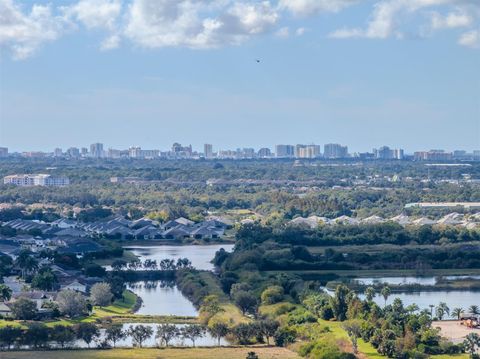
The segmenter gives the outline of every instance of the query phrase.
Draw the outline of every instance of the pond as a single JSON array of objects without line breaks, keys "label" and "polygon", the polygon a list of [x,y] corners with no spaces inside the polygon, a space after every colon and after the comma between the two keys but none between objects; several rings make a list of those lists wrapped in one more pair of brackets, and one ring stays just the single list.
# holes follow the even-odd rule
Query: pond
[{"label": "pond", "polygon": [[166,315],[189,316],[197,316],[198,312],[193,305],[181,292],[174,283],[162,281],[141,281],[127,284],[127,288],[134,292],[137,295],[142,298],[143,303],[139,310],[135,314],[150,315]]},{"label": "pond", "polygon": [[191,262],[193,267],[200,270],[213,270],[214,267],[211,261],[214,257],[216,252],[221,248],[223,248],[229,252],[233,250],[233,244],[217,244],[213,245],[187,245],[179,246],[169,245],[147,246],[131,246],[125,247],[125,250],[131,251],[135,255],[143,262],[147,259],[156,260],[157,263],[164,259],[172,259],[176,260],[179,258],[188,258]]},{"label": "pond", "polygon": [[478,280],[480,279],[480,275],[452,275],[448,276],[444,276],[440,277],[428,276],[423,277],[417,276],[409,276],[387,277],[368,277],[356,278],[352,280],[363,285],[370,285],[386,283],[390,285],[405,285],[409,284],[430,285],[435,285],[440,278],[448,280],[460,280],[469,278]]},{"label": "pond", "polygon": [[[468,291],[460,291],[423,291],[403,293],[392,293],[388,299],[386,304],[391,304],[395,298],[400,298],[405,306],[407,306],[414,303],[418,305],[420,309],[430,309],[429,305],[433,305],[437,306],[440,302],[445,302],[450,309],[451,310],[456,307],[466,310],[472,305],[480,305],[480,292]],[[384,298],[378,295],[373,299],[380,307],[384,306]],[[359,297],[364,300],[364,295],[360,293]]]}]

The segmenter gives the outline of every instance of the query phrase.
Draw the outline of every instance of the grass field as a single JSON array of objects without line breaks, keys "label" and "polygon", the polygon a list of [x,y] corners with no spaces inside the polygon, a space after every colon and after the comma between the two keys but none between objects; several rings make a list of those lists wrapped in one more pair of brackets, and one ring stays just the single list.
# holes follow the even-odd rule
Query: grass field
[{"label": "grass field", "polygon": [[20,352],[1,352],[2,359],[62,359],[66,358],[73,359],[149,359],[153,358],[158,359],[226,359],[245,359],[247,353],[253,351],[262,359],[296,359],[300,358],[297,354],[284,348],[270,347],[241,347],[237,348],[185,348],[163,349],[123,349],[101,350],[52,351]]}]

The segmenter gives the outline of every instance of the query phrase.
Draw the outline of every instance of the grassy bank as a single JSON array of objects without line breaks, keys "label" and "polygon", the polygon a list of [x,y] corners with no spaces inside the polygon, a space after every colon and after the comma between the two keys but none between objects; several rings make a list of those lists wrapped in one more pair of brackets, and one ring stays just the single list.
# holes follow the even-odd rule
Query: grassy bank
[{"label": "grassy bank", "polygon": [[70,359],[148,359],[154,358],[159,359],[189,359],[193,358],[200,359],[222,359],[226,358],[233,359],[243,359],[247,356],[248,352],[254,351],[261,359],[295,359],[300,358],[297,354],[284,348],[270,347],[240,347],[236,348],[194,348],[144,349],[123,349],[101,350],[50,351],[1,352],[2,359],[28,359],[32,358],[41,359],[62,359],[67,357]]}]

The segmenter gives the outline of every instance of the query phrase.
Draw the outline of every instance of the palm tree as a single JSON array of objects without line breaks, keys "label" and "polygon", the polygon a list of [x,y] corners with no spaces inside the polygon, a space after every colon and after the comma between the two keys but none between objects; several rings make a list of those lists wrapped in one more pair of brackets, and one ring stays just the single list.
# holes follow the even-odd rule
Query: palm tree
[{"label": "palm tree", "polygon": [[0,284],[0,300],[2,301],[6,301],[10,300],[12,294],[12,290],[7,286],[4,284]]},{"label": "palm tree", "polygon": [[385,306],[386,306],[387,300],[391,293],[391,290],[387,285],[383,287],[381,291],[381,295],[383,296],[385,302]]},{"label": "palm tree", "polygon": [[33,253],[27,250],[22,250],[14,263],[21,269],[22,273],[22,278],[25,278],[26,274],[27,274],[34,270],[38,268],[38,264],[37,260],[33,257]]},{"label": "palm tree", "polygon": [[446,303],[444,302],[440,302],[436,309],[436,314],[439,319],[442,320],[445,315],[449,315],[450,314],[450,310]]},{"label": "palm tree", "polygon": [[370,286],[365,289],[365,296],[368,302],[371,302],[376,295],[375,289],[372,287]]},{"label": "palm tree", "polygon": [[480,311],[478,305],[471,305],[469,308],[469,312],[475,315],[479,315],[480,313]]},{"label": "palm tree", "polygon": [[463,309],[459,307],[457,307],[453,309],[451,313],[451,317],[453,318],[457,318],[457,320],[460,320],[460,317],[463,311]]}]

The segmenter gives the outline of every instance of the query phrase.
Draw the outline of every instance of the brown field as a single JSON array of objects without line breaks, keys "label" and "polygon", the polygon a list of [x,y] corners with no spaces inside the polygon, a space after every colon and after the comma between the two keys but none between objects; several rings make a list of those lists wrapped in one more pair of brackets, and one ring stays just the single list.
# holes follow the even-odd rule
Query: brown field
[{"label": "brown field", "polygon": [[142,349],[137,348],[131,349],[96,350],[46,351],[34,351],[0,352],[0,358],[5,359],[87,359],[189,359],[193,358],[198,359],[245,359],[248,352],[254,351],[261,359],[296,359],[300,358],[297,354],[284,348],[272,347],[241,347],[237,348],[181,348],[159,349],[148,348]]}]

